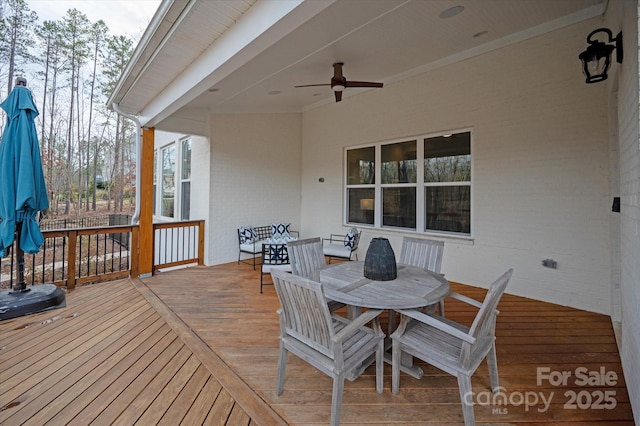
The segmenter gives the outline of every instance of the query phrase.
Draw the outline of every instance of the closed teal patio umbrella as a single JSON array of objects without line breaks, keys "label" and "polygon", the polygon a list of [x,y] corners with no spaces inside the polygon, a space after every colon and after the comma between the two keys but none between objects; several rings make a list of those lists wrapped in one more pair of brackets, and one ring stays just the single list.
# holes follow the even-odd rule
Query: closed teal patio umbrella
[{"label": "closed teal patio umbrella", "polygon": [[33,100],[30,90],[26,88],[26,79],[18,78],[14,89],[0,106],[7,113],[7,122],[0,141],[0,258],[5,257],[13,245],[17,235],[15,254],[17,266],[16,283],[11,291],[0,291],[0,320],[16,317],[54,308],[66,306],[64,292],[53,284],[33,285],[27,290],[24,280],[24,252],[37,253],[44,241],[36,217],[39,212],[49,207],[35,123],[38,112]]},{"label": "closed teal patio umbrella", "polygon": [[37,213],[49,207],[35,123],[38,112],[29,89],[25,88],[26,80],[23,85],[17,85],[0,105],[7,115],[7,122],[0,143],[0,257],[6,256],[8,248],[12,246],[17,229],[19,237],[19,248],[27,253],[37,253],[44,240],[36,219]]}]

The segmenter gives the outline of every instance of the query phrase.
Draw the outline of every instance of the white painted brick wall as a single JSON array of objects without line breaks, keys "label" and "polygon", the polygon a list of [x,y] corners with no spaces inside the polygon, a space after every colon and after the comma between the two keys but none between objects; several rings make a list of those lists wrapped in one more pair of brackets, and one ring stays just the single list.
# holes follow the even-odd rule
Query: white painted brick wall
[{"label": "white painted brick wall", "polygon": [[209,202],[210,194],[209,181],[208,177],[210,172],[210,146],[208,138],[200,136],[191,136],[192,146],[192,156],[191,160],[192,164],[191,195],[191,210],[190,215],[192,220],[207,220],[209,216]]},{"label": "white painted brick wall", "polygon": [[[620,259],[621,268],[620,277],[622,334],[621,339],[621,355],[627,387],[636,423],[640,424],[640,231],[640,118],[639,97],[640,89],[638,32],[640,27],[639,19],[640,9],[637,0],[610,2],[605,24],[615,32],[622,30],[624,39],[624,61],[622,65],[615,64],[620,70],[618,76],[617,99],[619,143],[619,161],[621,208],[620,216],[621,236]],[[615,91],[614,82],[610,83]]]},{"label": "white painted brick wall", "polygon": [[207,264],[218,264],[237,260],[238,249],[237,228],[246,225],[269,225],[274,222],[291,222],[291,230],[300,230],[301,167],[300,163],[301,141],[301,114],[251,114],[247,115],[218,115],[210,117],[211,139],[209,220],[207,225],[208,243]]},{"label": "white painted brick wall", "polygon": [[[609,212],[611,206],[606,85],[585,85],[577,55],[584,47],[585,37],[599,22],[592,20],[433,71],[329,106],[305,112],[303,119],[303,232],[325,235],[342,229],[343,189],[343,147],[452,129],[473,128],[473,149],[475,237],[472,242],[446,239],[443,270],[450,279],[485,287],[507,268],[514,267],[515,273],[508,289],[511,293],[604,313],[610,310]],[[370,238],[382,235],[391,239],[394,249],[399,250],[402,233],[364,229],[360,252],[363,258]],[[542,267],[541,261],[547,257],[558,261],[557,271]],[[317,181],[319,176],[325,176],[324,184]]]}]

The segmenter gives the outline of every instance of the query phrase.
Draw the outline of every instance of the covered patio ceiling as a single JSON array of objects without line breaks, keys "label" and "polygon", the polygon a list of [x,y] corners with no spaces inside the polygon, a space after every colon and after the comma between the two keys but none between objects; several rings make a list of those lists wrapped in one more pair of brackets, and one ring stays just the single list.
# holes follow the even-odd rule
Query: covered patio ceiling
[{"label": "covered patio ceiling", "polygon": [[[298,112],[335,101],[330,86],[293,88],[297,85],[330,83],[333,62],[344,62],[344,74],[347,79],[383,82],[383,89],[346,88],[342,101],[368,90],[393,90],[393,83],[444,65],[459,61],[603,14],[607,4],[606,0],[285,0],[183,1],[165,0],[160,6],[109,102],[118,104],[123,111],[140,116],[141,125],[165,130],[175,130],[176,117],[192,122],[195,128],[205,122],[208,114],[229,113]],[[580,69],[576,51],[576,73]]]}]

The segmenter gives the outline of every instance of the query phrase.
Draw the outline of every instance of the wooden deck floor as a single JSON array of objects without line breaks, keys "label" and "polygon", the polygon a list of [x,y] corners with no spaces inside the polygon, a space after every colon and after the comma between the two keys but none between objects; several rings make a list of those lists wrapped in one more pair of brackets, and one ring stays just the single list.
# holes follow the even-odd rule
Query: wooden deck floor
[{"label": "wooden deck floor", "polygon": [[[0,424],[137,424],[320,425],[329,422],[332,380],[290,355],[284,394],[278,398],[274,393],[278,343],[277,297],[271,285],[259,294],[259,274],[246,265],[230,264],[208,268],[200,267],[164,273],[142,280],[127,280],[82,287],[68,294],[66,308],[0,322]],[[508,295],[501,301],[497,329],[498,367],[506,405],[489,405],[487,368],[482,365],[472,380],[476,401],[475,411],[477,424],[634,424],[610,318],[600,315]],[[455,378],[419,362],[426,374],[420,381],[402,374],[399,395],[390,393],[390,366],[385,366],[385,390],[377,395],[372,367],[357,381],[345,383],[341,424],[425,425],[462,423],[462,416]],[[468,323],[475,313],[454,301],[447,303],[447,316]],[[571,373],[564,385],[544,380],[538,385],[538,368]],[[580,384],[580,367],[592,372],[593,381],[608,373],[609,383]],[[481,300],[485,290],[455,284],[454,289]]]},{"label": "wooden deck floor", "polygon": [[[81,287],[67,294],[67,307],[0,322],[0,425],[73,425],[104,424],[228,425],[287,424],[260,400],[256,406],[251,399],[242,407],[232,394],[253,393],[216,355],[181,323],[177,322],[164,305],[138,280],[125,280]],[[252,422],[251,417],[261,419],[261,423]]]}]

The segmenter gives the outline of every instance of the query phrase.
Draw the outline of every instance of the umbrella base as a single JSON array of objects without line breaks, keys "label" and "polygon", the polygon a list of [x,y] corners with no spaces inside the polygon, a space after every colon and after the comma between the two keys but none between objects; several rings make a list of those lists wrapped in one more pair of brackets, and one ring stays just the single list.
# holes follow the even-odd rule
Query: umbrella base
[{"label": "umbrella base", "polygon": [[52,309],[61,308],[66,306],[65,293],[62,289],[52,284],[44,284],[40,285],[33,285],[24,290],[14,291],[0,291],[0,320],[3,320],[36,313]]}]

